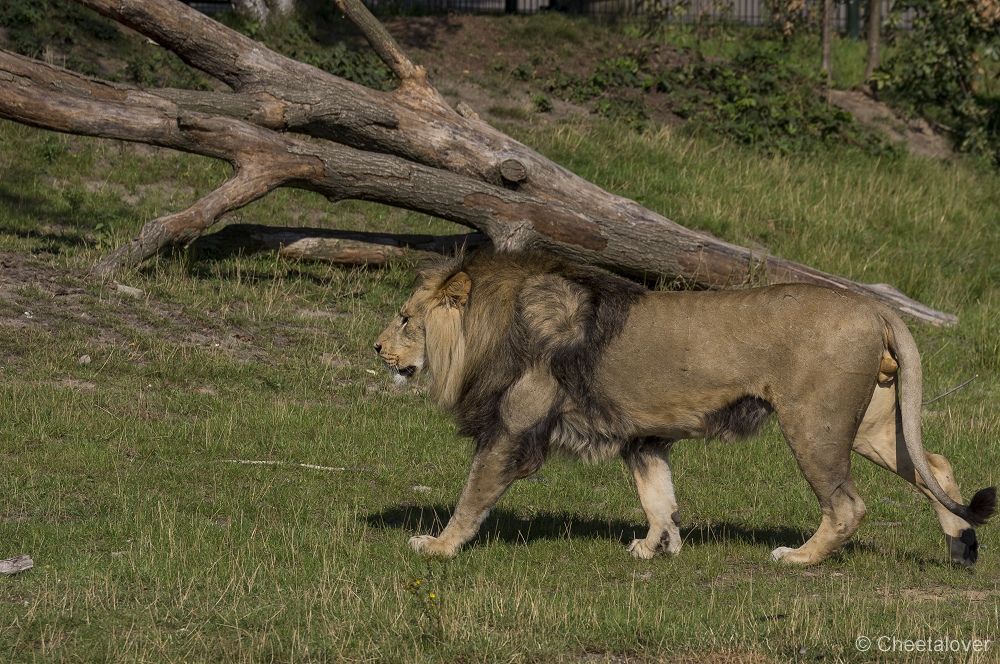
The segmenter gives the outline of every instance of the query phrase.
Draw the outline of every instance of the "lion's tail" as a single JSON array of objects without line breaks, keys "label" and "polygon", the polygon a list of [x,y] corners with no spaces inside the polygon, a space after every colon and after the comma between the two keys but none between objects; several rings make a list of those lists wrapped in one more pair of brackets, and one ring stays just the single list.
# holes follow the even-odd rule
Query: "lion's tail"
[{"label": "lion's tail", "polygon": [[968,505],[962,505],[947,495],[938,482],[932,471],[923,447],[921,433],[922,377],[919,352],[913,337],[904,323],[894,312],[885,311],[882,316],[887,328],[887,343],[899,366],[899,401],[904,441],[913,465],[920,477],[936,499],[950,511],[974,526],[982,525],[992,516],[996,508],[996,490],[994,486],[977,491]]}]

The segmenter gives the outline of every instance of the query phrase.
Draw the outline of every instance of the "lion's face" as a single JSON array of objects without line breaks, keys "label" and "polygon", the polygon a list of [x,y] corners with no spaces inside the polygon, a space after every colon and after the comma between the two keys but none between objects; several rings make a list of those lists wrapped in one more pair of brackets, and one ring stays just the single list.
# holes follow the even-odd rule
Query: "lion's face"
[{"label": "lion's face", "polygon": [[[455,323],[460,325],[461,311],[467,299],[471,284],[467,275],[461,273],[448,279],[426,279],[400,309],[399,313],[379,336],[374,345],[376,351],[389,368],[397,385],[404,385],[415,377],[428,363],[428,353],[433,358],[441,353],[434,352],[440,346],[452,347],[461,341]],[[443,372],[449,367],[431,366],[433,373]]]},{"label": "lion's face", "polygon": [[398,385],[403,385],[417,375],[423,368],[426,362],[426,333],[425,322],[429,299],[422,287],[402,306],[399,313],[377,339],[374,346],[376,351],[391,371],[394,381]]}]

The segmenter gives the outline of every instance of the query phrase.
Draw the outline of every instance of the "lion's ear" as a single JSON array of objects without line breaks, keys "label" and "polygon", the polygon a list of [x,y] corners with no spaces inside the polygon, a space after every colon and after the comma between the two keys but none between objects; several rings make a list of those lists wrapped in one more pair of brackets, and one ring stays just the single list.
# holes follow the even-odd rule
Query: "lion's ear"
[{"label": "lion's ear", "polygon": [[471,280],[465,272],[460,272],[446,281],[439,290],[439,295],[443,301],[451,306],[460,307],[464,305],[468,299],[471,288]]}]

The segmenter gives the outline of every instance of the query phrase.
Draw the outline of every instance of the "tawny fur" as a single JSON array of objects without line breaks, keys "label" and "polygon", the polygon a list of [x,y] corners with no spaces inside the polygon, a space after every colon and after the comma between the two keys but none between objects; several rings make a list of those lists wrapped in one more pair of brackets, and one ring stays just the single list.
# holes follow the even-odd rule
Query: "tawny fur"
[{"label": "tawny fur", "polygon": [[820,504],[824,516],[814,536],[800,548],[778,547],[771,556],[786,563],[812,564],[826,558],[854,533],[866,511],[850,476],[851,449],[914,483],[931,498],[955,563],[972,565],[979,546],[972,528],[993,514],[994,490],[982,490],[965,506],[945,458],[924,453],[920,435],[921,377],[919,355],[909,331],[894,312],[877,302],[846,292],[799,285],[714,293],[652,293],[626,280],[543,254],[497,254],[485,252],[439,263],[423,270],[420,285],[375,345],[396,376],[408,379],[425,367],[431,375],[431,397],[455,416],[462,433],[475,439],[476,451],[469,479],[450,522],[439,537],[421,536],[410,541],[415,550],[451,556],[475,534],[486,513],[514,480],[534,473],[552,451],[562,450],[591,461],[621,455],[632,471],[651,526],[648,536],[628,547],[636,557],[681,549],[668,453],[676,439],[707,437],[734,441],[754,434],[773,412]]}]

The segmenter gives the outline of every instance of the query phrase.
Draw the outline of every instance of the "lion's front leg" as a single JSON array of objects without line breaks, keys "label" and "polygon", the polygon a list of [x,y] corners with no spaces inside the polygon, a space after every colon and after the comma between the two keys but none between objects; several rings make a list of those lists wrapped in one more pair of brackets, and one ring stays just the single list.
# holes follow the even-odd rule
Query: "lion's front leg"
[{"label": "lion's front leg", "polygon": [[445,557],[454,557],[465,543],[471,540],[476,534],[492,508],[517,477],[510,469],[509,456],[494,448],[478,451],[474,456],[469,476],[454,512],[444,530],[437,537],[426,535],[412,537],[408,544],[413,550],[423,554]]},{"label": "lion's front leg", "polygon": [[649,525],[649,529],[646,539],[634,539],[628,548],[634,557],[648,559],[662,551],[675,555],[680,552],[682,544],[679,528],[680,522],[669,463],[669,454],[674,441],[652,438],[638,441],[625,450],[623,457],[633,474],[642,506],[646,514]]}]

